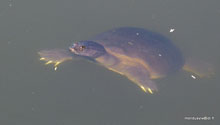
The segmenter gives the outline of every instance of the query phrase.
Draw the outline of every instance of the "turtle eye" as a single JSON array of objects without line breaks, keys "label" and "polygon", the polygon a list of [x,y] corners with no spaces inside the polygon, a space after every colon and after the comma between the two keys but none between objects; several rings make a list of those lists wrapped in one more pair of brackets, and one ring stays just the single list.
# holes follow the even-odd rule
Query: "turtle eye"
[{"label": "turtle eye", "polygon": [[79,50],[82,51],[87,47],[84,46],[80,46]]}]

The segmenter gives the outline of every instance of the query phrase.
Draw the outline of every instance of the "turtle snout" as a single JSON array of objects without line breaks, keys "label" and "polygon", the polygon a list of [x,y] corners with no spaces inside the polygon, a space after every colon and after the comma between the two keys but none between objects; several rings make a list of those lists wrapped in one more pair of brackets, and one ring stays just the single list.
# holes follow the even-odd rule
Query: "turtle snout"
[{"label": "turtle snout", "polygon": [[74,48],[73,47],[69,47],[69,50],[74,53],[76,52]]},{"label": "turtle snout", "polygon": [[77,43],[73,43],[72,46],[69,47],[69,50],[73,53],[77,54],[78,48],[78,44]]}]

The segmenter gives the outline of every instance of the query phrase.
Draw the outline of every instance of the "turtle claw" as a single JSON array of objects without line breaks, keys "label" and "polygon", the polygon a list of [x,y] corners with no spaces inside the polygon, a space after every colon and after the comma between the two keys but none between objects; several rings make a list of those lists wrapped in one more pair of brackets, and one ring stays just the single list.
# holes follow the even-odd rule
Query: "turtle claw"
[{"label": "turtle claw", "polygon": [[61,62],[60,63],[59,61],[55,63],[54,66],[57,67]]},{"label": "turtle claw", "polygon": [[45,65],[54,64],[54,70],[56,71],[58,67],[59,63],[60,64],[62,63],[60,61],[56,61],[48,60],[45,58],[43,57],[39,59],[42,61],[47,61],[45,64]]},{"label": "turtle claw", "polygon": [[42,57],[41,59],[40,57],[40,60],[44,60],[46,59]]},{"label": "turtle claw", "polygon": [[46,62],[45,65],[47,65],[53,63],[53,61],[49,60],[51,61]]},{"label": "turtle claw", "polygon": [[140,88],[146,93],[154,94],[152,93],[154,93],[152,89],[150,88],[145,88],[145,87],[141,85]]},{"label": "turtle claw", "polygon": [[[54,66],[54,70],[56,71],[58,67],[59,63],[60,64],[62,63],[58,61],[57,62],[55,61],[49,60],[51,61],[46,62],[45,65],[52,64],[53,62]],[[41,58],[40,60],[42,60]]]},{"label": "turtle claw", "polygon": [[[58,67],[58,66],[61,62],[58,61],[58,62],[50,60],[46,62],[45,65],[54,64],[54,70],[56,71]],[[44,58],[40,58],[40,60],[45,61],[47,60]]]},{"label": "turtle claw", "polygon": [[147,88],[147,91],[151,94],[153,94],[153,91],[149,88]]}]

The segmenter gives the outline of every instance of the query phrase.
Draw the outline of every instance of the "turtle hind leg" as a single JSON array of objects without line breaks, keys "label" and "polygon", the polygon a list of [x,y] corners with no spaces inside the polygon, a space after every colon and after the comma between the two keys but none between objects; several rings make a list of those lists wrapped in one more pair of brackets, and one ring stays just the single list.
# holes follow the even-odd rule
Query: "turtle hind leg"
[{"label": "turtle hind leg", "polygon": [[213,65],[209,63],[201,61],[191,59],[187,59],[184,66],[183,65],[183,70],[188,71],[186,72],[190,72],[200,77],[201,78],[206,77],[210,77],[215,74],[214,71]]}]

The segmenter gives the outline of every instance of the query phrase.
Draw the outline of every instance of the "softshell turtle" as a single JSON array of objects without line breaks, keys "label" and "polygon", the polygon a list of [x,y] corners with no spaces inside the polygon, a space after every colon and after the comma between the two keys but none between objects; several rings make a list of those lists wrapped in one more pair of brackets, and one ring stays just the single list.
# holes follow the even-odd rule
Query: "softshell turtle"
[{"label": "softshell turtle", "polygon": [[54,63],[55,69],[56,70],[58,65],[64,61],[73,59],[75,55],[76,56],[84,57],[87,59],[94,61],[115,72],[127,77],[130,80],[137,84],[144,92],[148,92],[152,94],[153,92],[158,91],[153,79],[161,78],[178,71],[182,69],[192,72],[200,76],[207,75],[206,70],[204,71],[199,68],[202,68],[191,64],[194,63],[187,63],[182,55],[181,51],[167,38],[160,34],[144,29],[140,28],[128,27],[123,27],[114,29],[101,33],[90,39],[77,42],[75,42],[67,49],[61,49],[43,50],[39,52],[40,57],[41,56],[40,60],[47,61],[46,64]]}]

